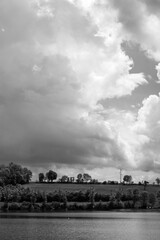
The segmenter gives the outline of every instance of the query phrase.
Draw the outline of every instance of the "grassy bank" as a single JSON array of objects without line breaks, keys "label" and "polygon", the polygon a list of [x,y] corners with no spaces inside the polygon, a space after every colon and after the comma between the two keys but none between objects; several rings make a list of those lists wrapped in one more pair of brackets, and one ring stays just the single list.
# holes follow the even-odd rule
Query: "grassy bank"
[{"label": "grassy bank", "polygon": [[[28,187],[33,190],[38,191],[50,192],[58,190],[70,192],[79,191],[85,191],[90,188],[93,187],[95,191],[96,192],[102,194],[108,194],[115,193],[120,190],[126,192],[126,191],[128,188],[132,189],[132,190],[136,188],[137,189],[141,192],[144,191],[144,186],[142,185],[120,185],[102,184],[77,184],[59,183],[32,183],[24,185],[24,187],[28,188]],[[160,186],[156,185],[148,185],[146,186],[146,190],[147,192],[156,194],[157,191],[160,190]]]}]

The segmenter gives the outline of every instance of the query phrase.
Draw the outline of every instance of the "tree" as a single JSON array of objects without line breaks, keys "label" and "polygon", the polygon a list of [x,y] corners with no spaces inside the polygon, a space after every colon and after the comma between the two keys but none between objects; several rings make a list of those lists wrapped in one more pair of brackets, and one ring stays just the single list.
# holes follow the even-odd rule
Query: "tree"
[{"label": "tree", "polygon": [[3,185],[12,184],[12,185],[21,184],[29,183],[29,180],[30,182],[32,176],[32,172],[29,169],[25,168],[24,168],[20,165],[15,164],[11,162],[8,166],[1,165],[0,168],[0,181]]},{"label": "tree", "polygon": [[0,178],[1,186],[9,184],[9,175],[10,173],[9,168],[3,165],[1,165],[0,168]]},{"label": "tree", "polygon": [[153,208],[155,204],[156,200],[155,194],[154,193],[150,193],[149,196],[149,203],[151,206],[151,208]]},{"label": "tree", "polygon": [[25,168],[23,168],[23,179],[24,183],[29,183],[30,182],[32,177],[32,173],[29,169]]},{"label": "tree", "polygon": [[30,182],[32,176],[32,172],[28,169],[26,168],[22,168],[22,166],[21,165],[17,165],[13,163],[11,163],[9,164],[10,178],[12,183],[10,184],[16,184],[18,183],[22,184],[29,183],[29,180]]},{"label": "tree", "polygon": [[156,195],[157,199],[158,199],[159,205],[160,207],[160,191],[158,191]]},{"label": "tree", "polygon": [[141,197],[142,208],[146,209],[147,208],[149,196],[147,191],[142,191],[141,194],[140,199]]},{"label": "tree", "polygon": [[94,188],[90,188],[89,193],[89,200],[91,204],[91,209],[95,208],[94,207],[95,199],[95,192]]},{"label": "tree", "polygon": [[140,197],[140,194],[138,189],[134,189],[133,192],[133,206],[135,207],[136,202],[139,201]]},{"label": "tree", "polygon": [[123,177],[123,181],[127,183],[131,183],[132,179],[132,176],[130,175],[126,175]]},{"label": "tree", "polygon": [[126,194],[127,200],[132,200],[133,199],[133,195],[132,188],[131,190],[130,188],[126,190]]},{"label": "tree", "polygon": [[55,180],[57,177],[57,173],[51,170],[49,170],[46,174],[46,176],[48,180],[49,183],[51,181],[52,183],[54,179]]},{"label": "tree", "polygon": [[144,192],[146,189],[147,184],[149,184],[149,182],[145,180],[144,183]]},{"label": "tree", "polygon": [[80,172],[77,176],[77,181],[78,183],[82,182],[82,174]]},{"label": "tree", "polygon": [[68,182],[69,179],[68,176],[64,175],[63,177],[62,175],[61,182],[64,182],[62,183],[67,182]]},{"label": "tree", "polygon": [[67,198],[66,193],[64,193],[62,194],[63,206],[66,211],[68,206],[67,202]]},{"label": "tree", "polygon": [[83,179],[87,182],[92,180],[91,176],[89,174],[85,173],[83,175]]},{"label": "tree", "polygon": [[115,195],[115,199],[116,197],[118,204],[120,202],[122,195],[123,194],[119,191],[117,191]]},{"label": "tree", "polygon": [[156,181],[159,186],[160,183],[160,178],[156,178]]},{"label": "tree", "polygon": [[45,177],[44,174],[45,173],[39,173],[39,182],[43,182]]}]

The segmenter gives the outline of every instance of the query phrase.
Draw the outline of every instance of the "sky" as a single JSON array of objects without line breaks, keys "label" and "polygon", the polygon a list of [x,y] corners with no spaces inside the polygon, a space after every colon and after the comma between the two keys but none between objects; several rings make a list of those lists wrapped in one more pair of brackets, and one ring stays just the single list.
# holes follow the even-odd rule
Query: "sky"
[{"label": "sky", "polygon": [[101,180],[119,180],[119,168],[123,174],[131,174],[134,181],[148,180],[152,182],[160,175],[160,46],[160,0],[46,0],[0,0],[0,163],[7,164],[11,161],[29,168],[33,171],[33,179],[36,179],[39,172],[45,172],[50,169],[55,170],[60,178],[62,175],[75,176],[80,172],[87,172],[94,178]]}]

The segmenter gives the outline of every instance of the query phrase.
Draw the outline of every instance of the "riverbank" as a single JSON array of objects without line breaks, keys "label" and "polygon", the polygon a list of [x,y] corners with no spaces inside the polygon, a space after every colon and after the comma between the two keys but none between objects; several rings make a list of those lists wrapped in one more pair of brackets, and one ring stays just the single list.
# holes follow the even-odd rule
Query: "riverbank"
[{"label": "riverbank", "polygon": [[125,191],[119,190],[116,192],[108,194],[102,193],[104,194],[97,193],[93,187],[88,189],[84,191],[75,191],[71,192],[67,191],[56,190],[52,192],[44,192],[24,187],[21,185],[12,186],[14,185],[8,185],[0,188],[0,199],[1,203],[0,205],[0,209],[5,212],[19,211],[34,212],[44,212],[67,211],[104,211],[117,210],[124,209],[122,210],[133,209],[160,209],[160,190],[155,194],[151,192],[145,191],[140,192],[137,188],[131,189],[129,188]]},{"label": "riverbank", "polygon": [[122,208],[122,204],[121,206],[116,205],[112,203],[112,205],[109,203],[97,203],[93,204],[89,203],[72,203],[65,205],[62,203],[51,203],[41,204],[35,203],[37,204],[32,204],[28,202],[18,203],[2,203],[1,201],[0,206],[0,215],[5,214],[15,213],[18,214],[47,214],[54,213],[52,214],[60,213],[64,213],[69,212],[67,213],[84,212],[134,212],[160,212],[160,208],[144,208],[146,209],[140,208]]},{"label": "riverbank", "polygon": [[50,219],[54,218],[71,219],[84,219],[82,218],[89,219],[104,219],[114,217],[118,218],[120,216],[121,219],[122,213],[125,218],[130,217],[130,214],[135,214],[135,217],[138,217],[138,214],[142,214],[140,213],[147,214],[151,214],[152,217],[152,213],[154,214],[158,214],[160,213],[160,209],[155,209],[149,210],[151,209],[143,210],[137,210],[130,209],[126,210],[120,210],[100,211],[75,211],[51,212],[38,212],[40,213],[34,212],[0,212],[0,218],[43,218]]},{"label": "riverbank", "polygon": [[[20,203],[14,202],[9,203],[3,202],[0,203],[0,212],[33,212],[37,213],[52,212],[74,212],[79,211],[77,212],[92,211],[96,211],[94,212],[101,211],[120,211],[129,212],[134,211],[132,212],[141,211],[146,211],[151,212],[156,211],[160,211],[160,207],[153,207],[155,208],[149,207],[140,207],[142,203],[138,202],[137,201],[136,205],[131,201],[127,202],[123,202],[119,201],[119,202],[115,200],[116,201],[103,202],[89,203],[91,202],[83,203],[78,202],[70,203],[72,202],[66,203],[55,202],[49,203],[35,203],[33,204],[29,202],[24,202]],[[132,206],[133,207],[128,207],[128,206]]]}]

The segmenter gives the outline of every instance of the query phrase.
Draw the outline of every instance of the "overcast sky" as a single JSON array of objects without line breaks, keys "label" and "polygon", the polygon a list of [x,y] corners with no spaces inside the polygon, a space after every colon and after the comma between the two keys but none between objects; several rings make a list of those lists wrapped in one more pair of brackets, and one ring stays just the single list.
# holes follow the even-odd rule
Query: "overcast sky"
[{"label": "overcast sky", "polygon": [[123,173],[131,173],[135,181],[146,179],[153,181],[160,175],[160,44],[160,0],[42,0],[0,0],[0,163],[7,164],[12,161],[33,169],[35,179],[38,172],[50,169],[56,170],[59,177],[64,174],[76,176],[79,172],[88,172],[95,178],[107,180],[112,179],[119,180],[119,168],[123,168]]}]

